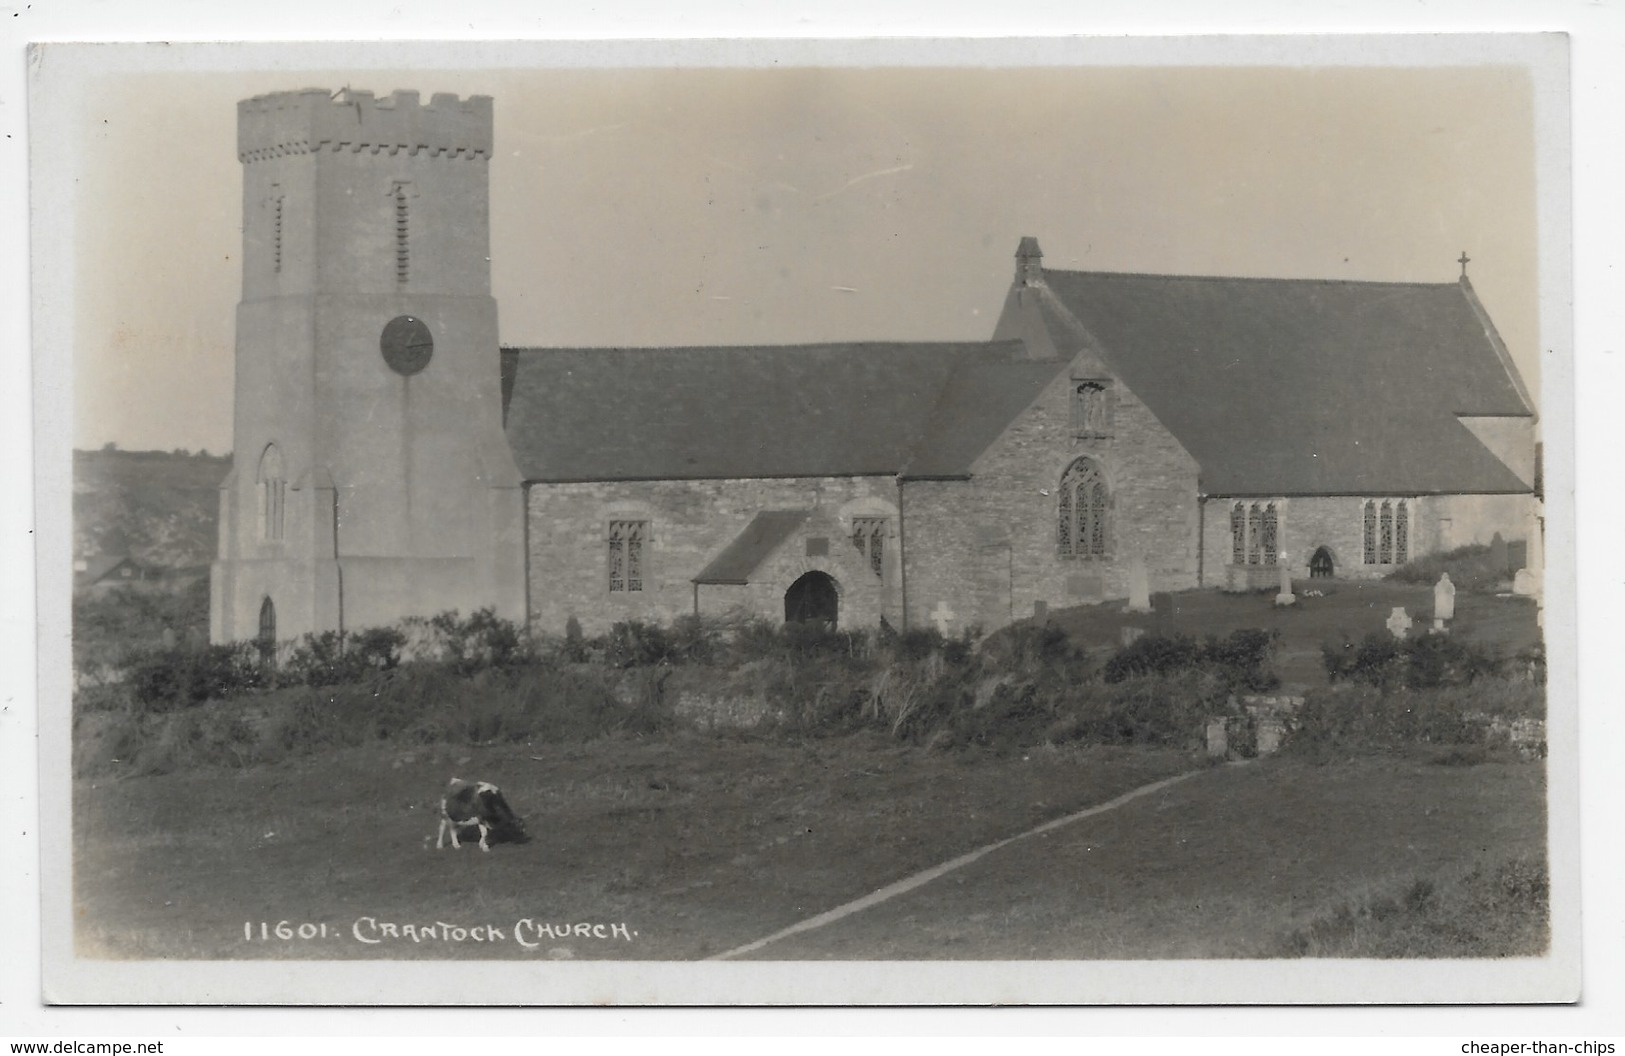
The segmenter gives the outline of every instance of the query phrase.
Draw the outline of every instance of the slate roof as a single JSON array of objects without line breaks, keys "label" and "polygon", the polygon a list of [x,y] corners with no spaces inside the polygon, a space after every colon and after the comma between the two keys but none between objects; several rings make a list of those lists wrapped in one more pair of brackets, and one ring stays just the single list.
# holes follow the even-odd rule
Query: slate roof
[{"label": "slate roof", "polygon": [[[1008,366],[1023,352],[1020,342],[915,342],[651,349],[503,349],[504,428],[524,479],[534,482],[893,475],[903,467],[929,428],[956,371],[1001,362]],[[993,415],[969,430],[990,442],[1009,421]]]},{"label": "slate roof", "polygon": [[1199,463],[1205,492],[1223,495],[1522,493],[1531,490],[1458,421],[1456,415],[1527,416],[1533,414],[1499,339],[1467,283],[1427,284],[1166,276],[1045,270],[1049,296],[1041,303],[1052,332],[1066,351],[1076,350],[1080,324],[1111,371],[1155,414]]},{"label": "slate roof", "polygon": [[741,533],[692,580],[696,584],[744,585],[759,566],[807,520],[811,511],[803,509],[766,511],[759,512]]}]

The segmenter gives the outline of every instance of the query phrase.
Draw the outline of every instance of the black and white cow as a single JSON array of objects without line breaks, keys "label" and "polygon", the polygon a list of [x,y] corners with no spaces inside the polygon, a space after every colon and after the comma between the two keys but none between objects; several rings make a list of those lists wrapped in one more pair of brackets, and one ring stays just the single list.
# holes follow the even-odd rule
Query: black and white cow
[{"label": "black and white cow", "polygon": [[527,838],[523,820],[514,813],[498,787],[488,782],[472,782],[452,777],[441,800],[441,818],[436,847],[442,849],[448,831],[454,848],[460,848],[458,829],[478,826],[480,834],[479,844],[483,852],[489,850],[488,836],[493,835],[498,841],[525,842]]}]

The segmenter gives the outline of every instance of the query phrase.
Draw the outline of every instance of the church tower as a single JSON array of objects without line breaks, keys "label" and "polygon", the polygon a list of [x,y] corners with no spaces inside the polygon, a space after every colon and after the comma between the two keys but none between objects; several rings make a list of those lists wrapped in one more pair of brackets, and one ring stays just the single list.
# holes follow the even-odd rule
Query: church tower
[{"label": "church tower", "polygon": [[524,620],[523,486],[502,428],[497,309],[489,288],[489,171],[492,144],[492,99],[438,94],[425,106],[415,92],[331,94],[319,88],[243,100],[238,107],[238,154],[243,167],[243,290],[237,313],[233,468],[220,489],[219,553],[211,574],[211,639],[218,642],[390,625],[406,616],[491,607],[504,619]]}]

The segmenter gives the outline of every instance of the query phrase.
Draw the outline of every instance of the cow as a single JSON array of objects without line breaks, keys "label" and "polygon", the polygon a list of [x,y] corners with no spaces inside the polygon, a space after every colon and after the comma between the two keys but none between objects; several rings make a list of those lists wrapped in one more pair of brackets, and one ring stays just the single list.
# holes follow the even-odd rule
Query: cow
[{"label": "cow", "polygon": [[480,833],[479,845],[482,851],[489,851],[488,836],[493,835],[500,841],[523,843],[528,839],[523,820],[515,814],[496,785],[482,781],[466,781],[453,776],[441,799],[441,818],[436,847],[442,850],[449,831],[453,849],[461,847],[457,829],[477,826]]}]

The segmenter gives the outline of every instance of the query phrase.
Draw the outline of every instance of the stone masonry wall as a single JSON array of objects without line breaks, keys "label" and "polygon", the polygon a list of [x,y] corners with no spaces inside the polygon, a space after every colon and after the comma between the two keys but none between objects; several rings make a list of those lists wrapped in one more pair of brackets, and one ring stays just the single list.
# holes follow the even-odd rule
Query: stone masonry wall
[{"label": "stone masonry wall", "polygon": [[[1310,557],[1323,545],[1332,552],[1335,575],[1341,578],[1377,578],[1393,571],[1397,564],[1364,564],[1363,507],[1368,497],[1335,496],[1264,499],[1246,499],[1247,503],[1274,501],[1279,511],[1279,534],[1282,559],[1290,562],[1294,577],[1308,577]],[[1409,557],[1413,559],[1473,542],[1487,542],[1497,530],[1509,542],[1527,537],[1529,496],[1426,496],[1409,498]],[[1214,498],[1204,502],[1204,585],[1223,586],[1232,554],[1230,511],[1234,499]],[[1398,497],[1374,495],[1375,500]]]},{"label": "stone masonry wall", "polygon": [[[848,538],[852,515],[888,517],[885,573],[879,597],[867,582],[851,593],[854,574],[830,567],[843,591],[843,627],[876,621],[875,608],[887,611],[894,605],[897,577],[896,486],[891,476],[746,480],[643,481],[530,485],[527,505],[530,625],[543,632],[560,633],[573,615],[588,634],[605,632],[616,621],[635,619],[664,623],[695,611],[694,577],[763,510],[817,507],[840,525],[841,536],[829,539],[832,556],[845,565],[843,547],[858,557]],[[608,592],[606,534],[609,520],[649,521],[644,560],[642,592]],[[705,612],[717,611],[716,602],[729,595],[766,608],[763,617],[782,620],[782,593],[768,600],[753,584],[752,589],[700,587]]]},{"label": "stone masonry wall", "polygon": [[[1032,615],[1037,601],[1056,608],[1128,596],[1127,568],[1132,554],[1143,554],[1152,591],[1187,589],[1196,585],[1198,467],[1147,407],[1120,385],[1113,386],[1110,436],[1096,440],[1077,437],[1071,423],[1073,370],[1062,370],[1046,390],[976,462],[969,481],[907,481],[903,493],[903,519],[908,538],[907,589],[909,627],[945,626],[951,635],[974,625],[986,631]],[[1058,488],[1072,460],[1087,455],[1099,460],[1111,487],[1110,554],[1105,562],[1061,558],[1057,542]]]}]

